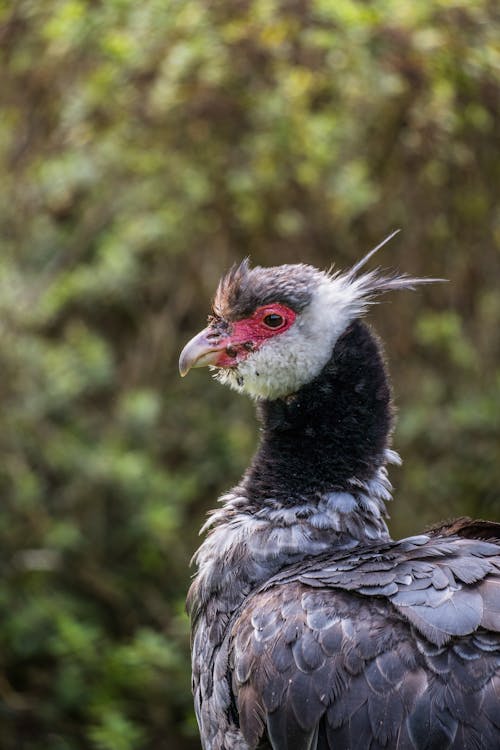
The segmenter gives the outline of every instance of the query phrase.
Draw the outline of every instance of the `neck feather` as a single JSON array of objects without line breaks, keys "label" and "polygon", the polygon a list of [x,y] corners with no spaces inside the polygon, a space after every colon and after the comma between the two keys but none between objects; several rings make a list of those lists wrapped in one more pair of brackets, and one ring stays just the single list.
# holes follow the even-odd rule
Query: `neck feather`
[{"label": "neck feather", "polygon": [[304,500],[310,501],[333,493],[352,492],[353,488],[374,481],[385,463],[393,416],[390,386],[379,342],[364,323],[355,320],[338,340],[330,358],[318,377],[287,398],[260,402],[258,409],[263,428],[260,446],[243,482],[249,497],[257,503],[267,503],[270,499],[288,505]]},{"label": "neck feather", "polygon": [[291,397],[259,403],[259,413],[263,426],[261,442],[255,457],[240,485],[222,499],[223,507],[213,513],[201,532],[211,530],[195,557],[199,572],[190,592],[189,607],[195,617],[210,599],[232,610],[250,590],[282,568],[304,557],[390,539],[385,520],[385,504],[392,496],[385,463],[400,461],[397,455],[388,448],[392,420],[391,393],[379,343],[366,325],[356,320],[339,339],[329,361],[319,376]]}]

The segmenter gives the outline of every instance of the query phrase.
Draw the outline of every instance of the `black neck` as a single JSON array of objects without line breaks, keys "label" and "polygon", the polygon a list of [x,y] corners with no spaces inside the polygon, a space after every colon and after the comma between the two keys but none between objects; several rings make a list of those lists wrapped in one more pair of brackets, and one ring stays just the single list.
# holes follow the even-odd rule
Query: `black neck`
[{"label": "black neck", "polygon": [[303,499],[310,499],[326,493],[352,489],[352,479],[360,482],[369,481],[384,463],[392,422],[391,391],[380,344],[366,324],[356,320],[338,340],[330,359],[318,377],[288,398],[260,402],[257,413],[263,425],[263,433],[258,450],[245,478],[244,485],[250,499],[262,503],[271,500],[286,504],[294,504]]}]

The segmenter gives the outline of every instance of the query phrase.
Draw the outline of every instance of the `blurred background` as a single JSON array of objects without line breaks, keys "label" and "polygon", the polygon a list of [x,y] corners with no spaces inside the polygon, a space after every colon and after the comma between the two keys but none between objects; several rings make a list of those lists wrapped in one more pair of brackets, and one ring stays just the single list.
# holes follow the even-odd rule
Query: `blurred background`
[{"label": "blurred background", "polygon": [[0,3],[0,368],[0,750],[199,750],[191,704],[187,625],[183,604],[199,526],[221,492],[237,481],[256,445],[253,405],[211,381],[206,370],[179,381],[177,355],[188,338],[203,326],[218,277],[232,262],[250,254],[254,263],[306,262],[347,267],[396,227],[403,230],[380,254],[379,263],[415,274],[448,277],[449,284],[394,295],[369,316],[386,343],[400,416],[393,443],[406,462],[390,472],[397,496],[390,509],[394,536],[418,532],[431,523],[460,513],[500,520],[500,204],[500,6],[493,0],[210,0],[9,0]]}]

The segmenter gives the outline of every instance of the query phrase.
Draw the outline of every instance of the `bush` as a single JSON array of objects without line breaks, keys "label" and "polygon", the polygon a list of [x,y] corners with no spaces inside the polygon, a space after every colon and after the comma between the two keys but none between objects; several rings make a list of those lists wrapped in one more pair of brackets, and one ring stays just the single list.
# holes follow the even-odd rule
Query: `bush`
[{"label": "bush", "polygon": [[205,2],[55,0],[52,4],[22,0],[2,9],[0,154],[2,254],[0,260],[1,460],[0,538],[4,569],[0,589],[0,727],[4,750],[124,750],[199,747],[190,698],[187,622],[182,607],[199,525],[221,491],[235,482],[254,448],[255,430],[250,405],[210,383],[204,372],[179,383],[175,364],[181,344],[201,325],[218,277],[232,261],[246,255],[263,264],[299,261],[346,266],[398,225],[405,231],[382,255],[382,263],[422,275],[446,276],[451,284],[397,297],[373,316],[387,344],[401,416],[394,444],[407,461],[393,476],[397,489],[392,528],[395,534],[417,532],[423,524],[458,513],[499,519],[498,406],[500,232],[496,187],[500,181],[499,141],[498,16],[490,1],[422,0],[418,3],[348,0]]}]

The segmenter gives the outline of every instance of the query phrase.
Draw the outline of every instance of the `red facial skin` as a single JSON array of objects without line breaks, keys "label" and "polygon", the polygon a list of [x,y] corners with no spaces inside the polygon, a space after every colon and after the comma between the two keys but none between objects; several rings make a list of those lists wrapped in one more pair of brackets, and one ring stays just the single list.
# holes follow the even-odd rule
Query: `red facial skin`
[{"label": "red facial skin", "polygon": [[[279,303],[274,303],[259,308],[248,318],[232,323],[230,332],[225,349],[221,351],[214,364],[218,367],[225,368],[233,367],[243,361],[253,351],[257,350],[267,340],[288,330],[296,319],[296,313],[288,307]],[[274,327],[267,325],[264,321],[268,316],[273,314],[281,317],[284,321],[281,325]]]}]

